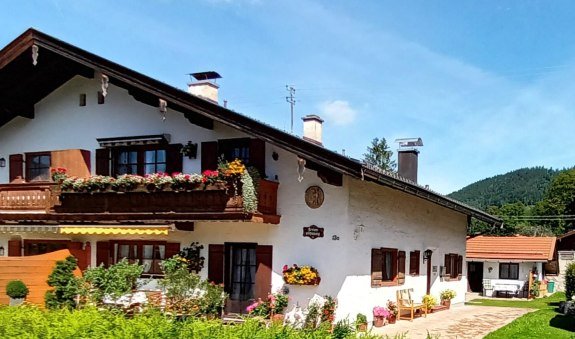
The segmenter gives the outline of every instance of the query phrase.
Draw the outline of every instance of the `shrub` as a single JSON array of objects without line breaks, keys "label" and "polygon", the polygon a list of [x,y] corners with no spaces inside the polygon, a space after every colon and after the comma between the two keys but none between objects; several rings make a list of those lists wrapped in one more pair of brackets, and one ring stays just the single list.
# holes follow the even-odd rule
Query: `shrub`
[{"label": "shrub", "polygon": [[367,324],[367,319],[366,315],[362,314],[363,313],[358,313],[356,316],[356,322],[355,320],[356,325],[365,324]]},{"label": "shrub", "polygon": [[29,291],[29,290],[25,284],[20,280],[12,280],[7,284],[6,289],[6,294],[11,298],[15,299],[24,298],[28,295]]},{"label": "shrub", "polygon": [[83,285],[85,289],[82,293],[92,302],[100,303],[105,296],[109,296],[113,298],[117,298],[125,294],[132,292],[137,286],[137,280],[143,272],[143,265],[131,264],[125,258],[120,261],[106,268],[102,265],[98,267],[88,269],[84,272]]},{"label": "shrub", "polygon": [[429,295],[425,295],[422,300],[422,302],[426,308],[427,310],[431,310],[436,303],[436,299],[433,296]]},{"label": "shrub", "polygon": [[52,272],[49,276],[47,282],[49,286],[53,287],[53,290],[47,291],[45,297],[45,303],[47,308],[59,308],[63,307],[68,308],[72,308],[76,307],[76,300],[80,290],[79,279],[75,277],[74,272],[77,266],[77,259],[73,256],[68,256],[64,261],[57,261],[55,266]]},{"label": "shrub", "polygon": [[575,297],[575,262],[570,262],[572,263],[568,264],[565,272],[565,286],[566,298],[567,300],[571,300],[574,295]]}]

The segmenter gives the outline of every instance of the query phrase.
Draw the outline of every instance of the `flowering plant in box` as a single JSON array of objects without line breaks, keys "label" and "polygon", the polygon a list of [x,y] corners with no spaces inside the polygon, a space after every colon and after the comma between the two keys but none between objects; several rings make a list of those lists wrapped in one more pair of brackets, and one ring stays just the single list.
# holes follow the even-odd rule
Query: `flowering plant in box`
[{"label": "flowering plant in box", "polygon": [[144,178],[144,182],[149,190],[152,189],[161,190],[171,187],[172,181],[173,183],[172,177],[167,174],[162,172],[147,174]]},{"label": "flowering plant in box", "polygon": [[289,268],[287,265],[284,265],[283,270],[283,278],[285,282],[289,284],[300,285],[317,285],[320,283],[321,279],[318,272],[316,268],[307,265],[301,266],[301,267],[295,264]]},{"label": "flowering plant in box", "polygon": [[373,309],[373,316],[376,317],[388,318],[390,315],[391,314],[389,310],[388,310],[384,307],[379,306],[375,306]]},{"label": "flowering plant in box", "polygon": [[58,183],[62,183],[68,177],[66,168],[58,167],[56,168],[52,168],[51,171],[51,177],[54,182]]},{"label": "flowering plant in box", "polygon": [[125,175],[121,175],[117,178],[112,186],[112,189],[117,190],[122,190],[129,191],[133,190],[139,186],[140,185],[144,184],[144,178],[138,175],[124,174]]},{"label": "flowering plant in box", "polygon": [[198,188],[203,181],[203,176],[198,174],[194,174],[174,173],[172,176],[172,189],[177,190],[192,190]]}]

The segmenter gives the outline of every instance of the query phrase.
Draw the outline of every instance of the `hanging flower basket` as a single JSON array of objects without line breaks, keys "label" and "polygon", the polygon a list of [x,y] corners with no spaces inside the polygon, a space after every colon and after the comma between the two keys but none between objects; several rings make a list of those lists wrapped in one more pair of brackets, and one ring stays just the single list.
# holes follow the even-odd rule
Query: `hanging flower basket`
[{"label": "hanging flower basket", "polygon": [[316,268],[307,265],[301,266],[295,264],[290,267],[284,264],[283,271],[283,278],[285,283],[292,285],[319,285],[321,279],[318,272]]}]

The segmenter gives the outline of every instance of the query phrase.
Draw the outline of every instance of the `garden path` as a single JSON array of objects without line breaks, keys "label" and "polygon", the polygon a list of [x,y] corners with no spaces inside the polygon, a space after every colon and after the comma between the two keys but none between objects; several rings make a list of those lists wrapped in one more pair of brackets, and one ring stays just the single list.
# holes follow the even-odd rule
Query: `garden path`
[{"label": "garden path", "polygon": [[407,332],[407,338],[411,339],[420,338],[426,338],[428,330],[431,335],[440,335],[440,339],[453,338],[482,338],[489,333],[509,323],[515,319],[536,309],[481,306],[458,305],[452,305],[451,309],[430,314],[426,318],[422,317],[416,318],[412,322],[403,319],[394,324],[372,329],[372,333],[377,334],[387,335],[392,338],[397,334],[402,334]]}]

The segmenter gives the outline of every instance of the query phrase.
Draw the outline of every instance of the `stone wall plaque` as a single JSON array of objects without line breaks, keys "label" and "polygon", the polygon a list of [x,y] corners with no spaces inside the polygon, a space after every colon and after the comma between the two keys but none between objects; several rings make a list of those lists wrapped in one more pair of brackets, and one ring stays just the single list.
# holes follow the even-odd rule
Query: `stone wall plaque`
[{"label": "stone wall plaque", "polygon": [[324,201],[324,193],[321,187],[317,186],[310,186],[305,192],[305,201],[308,206],[309,207],[313,209],[319,208],[323,203]]},{"label": "stone wall plaque", "polygon": [[316,226],[317,225],[312,225],[308,227],[303,227],[303,235],[304,237],[308,237],[312,239],[315,239],[319,237],[324,237],[324,228]]}]

